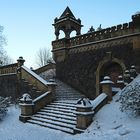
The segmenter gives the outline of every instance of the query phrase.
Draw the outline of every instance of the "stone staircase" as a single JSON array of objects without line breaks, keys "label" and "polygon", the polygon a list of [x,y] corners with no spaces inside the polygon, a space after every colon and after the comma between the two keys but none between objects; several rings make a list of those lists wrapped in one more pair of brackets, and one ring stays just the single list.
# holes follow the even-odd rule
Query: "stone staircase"
[{"label": "stone staircase", "polygon": [[56,95],[56,100],[78,100],[79,98],[86,97],[80,93],[66,84],[58,80],[56,80],[57,84],[56,90],[56,94],[55,97]]},{"label": "stone staircase", "polygon": [[38,112],[32,116],[30,120],[26,121],[29,123],[35,124],[53,129],[60,130],[64,132],[71,133],[69,134],[74,134],[74,130],[76,126],[76,116],[74,112],[75,112],[76,108],[76,104],[78,99],[84,97],[84,95],[80,94],[80,93],[73,89],[69,86],[65,84],[64,83],[57,80],[56,83],[57,81],[56,94],[55,92],[56,99],[55,101],[48,105],[47,105]]}]

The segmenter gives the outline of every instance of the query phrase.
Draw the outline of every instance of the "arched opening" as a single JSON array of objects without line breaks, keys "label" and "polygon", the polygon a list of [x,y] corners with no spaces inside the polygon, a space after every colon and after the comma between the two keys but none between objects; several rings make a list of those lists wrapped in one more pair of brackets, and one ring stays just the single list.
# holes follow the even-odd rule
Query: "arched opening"
[{"label": "arched opening", "polygon": [[76,31],[75,30],[70,33],[70,37],[75,37],[76,35]]},{"label": "arched opening", "polygon": [[61,30],[59,31],[60,35],[59,33],[59,39],[65,38],[65,34],[63,30]]},{"label": "arched opening", "polygon": [[123,72],[122,68],[119,64],[115,62],[110,62],[112,63],[105,63],[100,70],[100,81],[102,81],[104,77],[105,76],[109,76],[114,83],[116,84],[118,77],[118,76],[123,74]]},{"label": "arched opening", "polygon": [[108,76],[106,75],[110,76],[111,80],[115,83],[116,83],[118,76],[119,75],[123,74],[126,68],[123,62],[120,60],[116,58],[112,58],[111,62],[109,59],[104,58],[99,64],[96,71],[96,95],[97,97],[100,93],[101,89],[100,82],[103,80],[104,76]]}]

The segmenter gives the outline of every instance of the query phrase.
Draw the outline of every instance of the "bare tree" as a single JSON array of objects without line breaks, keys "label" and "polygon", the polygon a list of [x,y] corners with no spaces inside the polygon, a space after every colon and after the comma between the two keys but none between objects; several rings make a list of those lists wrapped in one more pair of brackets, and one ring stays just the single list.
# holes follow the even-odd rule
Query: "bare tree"
[{"label": "bare tree", "polygon": [[52,62],[53,62],[53,60],[51,56],[51,51],[49,49],[45,48],[41,48],[37,51],[36,56],[36,62],[37,66],[41,67],[46,65]]},{"label": "bare tree", "polygon": [[7,45],[7,41],[5,36],[3,34],[3,28],[4,30],[3,26],[0,26],[0,65],[6,65],[12,63],[13,61],[7,54],[7,53],[4,49],[3,47],[6,45]]}]

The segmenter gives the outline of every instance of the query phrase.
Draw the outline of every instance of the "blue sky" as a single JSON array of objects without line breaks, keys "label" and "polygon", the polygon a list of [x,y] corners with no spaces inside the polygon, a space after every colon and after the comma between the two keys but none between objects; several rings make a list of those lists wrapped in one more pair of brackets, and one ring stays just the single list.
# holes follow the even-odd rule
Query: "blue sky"
[{"label": "blue sky", "polygon": [[54,29],[52,25],[55,17],[59,17],[63,12],[67,6],[69,6],[76,18],[80,18],[84,26],[82,29],[82,33],[86,33],[92,24],[95,29],[102,23],[102,28],[111,27],[111,26],[131,21],[131,16],[140,10],[140,0],[0,0],[0,25],[4,26],[4,33],[7,38],[8,42],[7,46],[5,48],[10,56],[16,61],[19,56],[23,56],[26,61],[25,65],[29,67],[35,67],[35,54],[39,48],[48,47],[46,48],[51,49],[51,40],[55,40]]}]

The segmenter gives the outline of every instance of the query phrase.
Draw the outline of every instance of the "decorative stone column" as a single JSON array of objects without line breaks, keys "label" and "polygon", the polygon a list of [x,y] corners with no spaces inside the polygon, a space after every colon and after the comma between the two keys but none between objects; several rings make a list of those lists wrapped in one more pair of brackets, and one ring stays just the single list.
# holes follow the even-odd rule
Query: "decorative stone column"
[{"label": "decorative stone column", "polygon": [[54,79],[49,79],[48,84],[47,82],[48,90],[51,91],[52,95],[52,98],[55,99],[55,90],[57,85]]},{"label": "decorative stone column", "polygon": [[129,84],[131,81],[130,74],[129,70],[125,70],[124,76],[123,77],[125,85]]},{"label": "decorative stone column", "polygon": [[21,56],[17,59],[18,65],[18,67],[22,67],[20,66],[24,65],[25,60],[24,60],[22,56]]},{"label": "decorative stone column", "polygon": [[28,93],[24,93],[26,94],[23,94],[22,98],[20,100],[21,114],[19,117],[19,120],[23,122],[26,122],[29,118],[30,120],[30,118],[33,114],[33,109],[34,105],[30,95]]},{"label": "decorative stone column", "polygon": [[117,86],[118,88],[123,89],[125,86],[124,81],[122,75],[120,75],[119,77],[118,75]]},{"label": "decorative stone column", "polygon": [[112,99],[112,84],[113,86],[114,82],[112,82],[109,76],[105,76],[103,81],[100,82],[100,83],[102,86],[102,93],[106,93],[108,96],[108,100],[111,101]]},{"label": "decorative stone column", "polygon": [[130,77],[132,81],[134,78],[136,78],[137,74],[136,69],[134,65],[132,65],[130,69]]},{"label": "decorative stone column", "polygon": [[24,65],[25,60],[24,60],[22,56],[17,59],[18,65],[17,71],[18,79],[21,80],[22,79],[21,66]]},{"label": "decorative stone column", "polygon": [[94,111],[92,111],[92,105],[88,98],[82,98],[78,100],[76,107],[76,113],[75,113],[77,116],[77,122],[75,131],[76,129],[77,131],[81,129],[83,130],[87,128],[90,124],[92,122],[93,118]]}]

